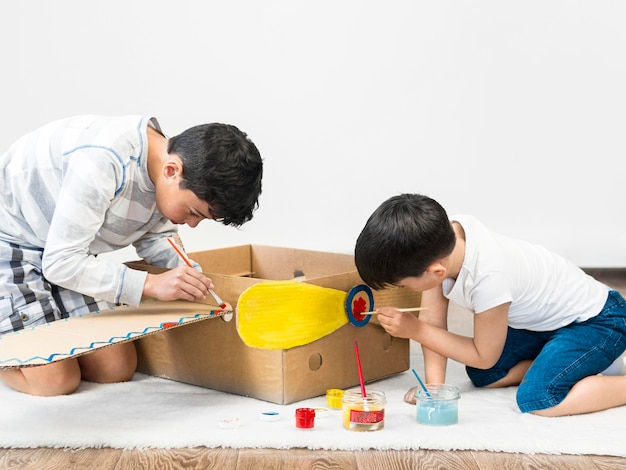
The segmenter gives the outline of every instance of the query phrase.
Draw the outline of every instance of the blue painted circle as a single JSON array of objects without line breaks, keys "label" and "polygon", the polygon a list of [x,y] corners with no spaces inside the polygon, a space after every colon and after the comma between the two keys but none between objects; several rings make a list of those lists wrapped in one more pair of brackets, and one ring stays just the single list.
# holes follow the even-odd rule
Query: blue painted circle
[{"label": "blue painted circle", "polygon": [[371,315],[363,315],[355,314],[352,307],[354,299],[357,295],[364,292],[367,296],[369,301],[369,311],[374,310],[374,300],[372,291],[366,284],[360,284],[355,286],[349,291],[346,299],[345,308],[349,322],[354,325],[360,327],[365,326],[371,320]]}]

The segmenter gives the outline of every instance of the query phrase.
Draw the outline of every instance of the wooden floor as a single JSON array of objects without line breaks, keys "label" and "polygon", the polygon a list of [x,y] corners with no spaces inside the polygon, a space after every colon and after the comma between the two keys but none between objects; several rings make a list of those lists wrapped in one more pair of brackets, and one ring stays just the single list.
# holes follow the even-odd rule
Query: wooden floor
[{"label": "wooden floor", "polygon": [[361,470],[434,469],[485,470],[533,469],[586,470],[614,470],[626,467],[626,459],[606,456],[534,455],[465,451],[314,451],[300,449],[283,450],[229,449],[215,449],[201,448],[168,450],[164,449],[130,450],[103,449],[66,450],[39,448],[35,449],[14,449],[0,450],[0,468],[22,470],[114,469],[119,470],[148,469],[152,470],[179,469],[289,470],[296,469],[357,469]]},{"label": "wooden floor", "polygon": [[[431,451],[427,450],[409,451],[315,451],[303,449],[278,450],[272,449],[232,449],[224,448],[212,449],[199,447],[187,449],[161,449],[125,450],[104,448],[79,450],[39,448],[33,449],[0,449],[0,469],[39,470],[50,470],[87,469],[91,470],[174,469],[231,469],[235,470],[330,469],[386,470],[407,469],[441,469],[480,470],[523,469],[611,470],[626,469],[626,458],[588,455],[577,456],[571,455],[516,454],[479,451]],[[587,272],[626,295],[626,269],[600,269]],[[614,436],[626,444],[626,422],[623,436]]]}]

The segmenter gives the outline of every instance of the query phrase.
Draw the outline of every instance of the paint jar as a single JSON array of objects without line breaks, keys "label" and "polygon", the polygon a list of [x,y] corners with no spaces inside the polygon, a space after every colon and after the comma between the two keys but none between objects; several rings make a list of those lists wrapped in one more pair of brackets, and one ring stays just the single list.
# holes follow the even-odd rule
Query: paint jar
[{"label": "paint jar", "polygon": [[342,398],[345,392],[341,389],[328,389],[326,393],[326,402],[328,407],[334,409],[342,409]]},{"label": "paint jar", "polygon": [[298,408],[295,413],[296,427],[303,429],[309,429],[314,427],[315,411],[313,408]]},{"label": "paint jar", "polygon": [[371,390],[367,392],[365,397],[362,396],[361,390],[346,390],[343,395],[342,402],[342,415],[343,425],[345,429],[353,431],[374,431],[384,429],[384,420],[386,399],[384,392]]},{"label": "paint jar", "polygon": [[456,424],[458,421],[458,402],[460,395],[457,387],[452,385],[444,384],[427,384],[428,395],[423,389],[418,388],[415,395],[416,401],[416,416],[417,422],[425,425],[442,426]]}]

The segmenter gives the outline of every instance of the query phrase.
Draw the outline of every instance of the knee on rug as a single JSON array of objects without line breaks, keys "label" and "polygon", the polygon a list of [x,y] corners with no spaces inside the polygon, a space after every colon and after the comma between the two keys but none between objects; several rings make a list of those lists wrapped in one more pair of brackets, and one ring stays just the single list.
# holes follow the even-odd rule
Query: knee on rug
[{"label": "knee on rug", "polygon": [[136,370],[137,364],[137,355],[135,347],[133,343],[124,343],[117,345],[108,347],[78,358],[83,379],[91,382],[100,383],[115,383],[127,381],[131,379]]},{"label": "knee on rug", "polygon": [[526,382],[523,382],[518,388],[516,395],[516,401],[518,407],[522,413],[530,413],[541,410],[550,409],[559,404],[567,394],[568,390],[564,388],[560,394],[555,390],[551,390],[539,387],[534,384]]},{"label": "knee on rug", "polygon": [[38,396],[54,396],[67,395],[73,393],[79,386],[81,379],[80,370],[76,359],[69,359],[42,366],[13,369],[2,371],[2,378],[3,382],[12,388],[23,393]]}]

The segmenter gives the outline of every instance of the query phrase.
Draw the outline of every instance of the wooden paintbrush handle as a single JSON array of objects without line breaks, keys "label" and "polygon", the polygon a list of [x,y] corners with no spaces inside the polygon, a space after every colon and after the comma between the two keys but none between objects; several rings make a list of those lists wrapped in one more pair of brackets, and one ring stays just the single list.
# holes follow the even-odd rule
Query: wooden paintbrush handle
[{"label": "wooden paintbrush handle", "polygon": [[[397,310],[401,311],[402,312],[412,312],[426,310],[430,307],[414,307],[412,308],[398,308]],[[376,311],[372,311],[368,312],[361,313],[358,315],[374,315],[379,313]]]}]

